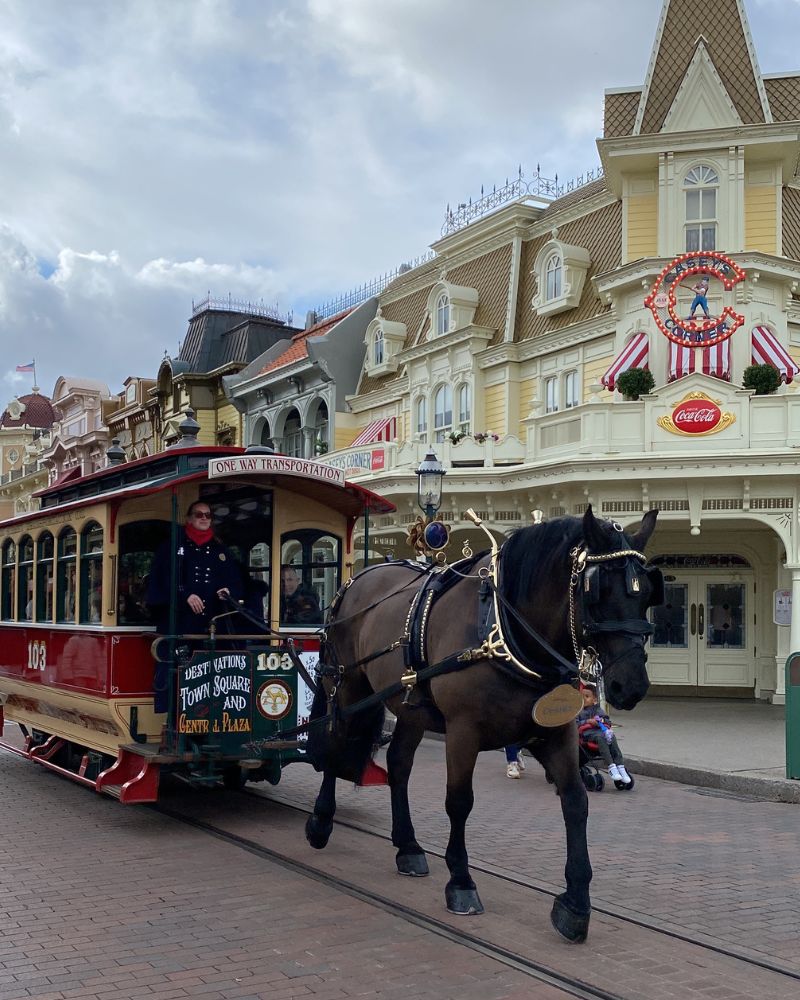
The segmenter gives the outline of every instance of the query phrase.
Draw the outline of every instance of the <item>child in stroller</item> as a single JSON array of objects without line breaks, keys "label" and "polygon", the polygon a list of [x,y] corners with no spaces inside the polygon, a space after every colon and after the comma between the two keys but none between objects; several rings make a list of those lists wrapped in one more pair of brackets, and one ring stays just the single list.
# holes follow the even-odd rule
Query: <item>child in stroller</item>
[{"label": "child in stroller", "polygon": [[608,769],[608,773],[618,790],[631,791],[635,781],[625,768],[624,760],[611,726],[611,720],[598,703],[597,690],[593,685],[585,684],[581,690],[583,706],[577,718],[581,776],[585,786],[590,790],[602,791],[604,780],[595,762],[599,757]]}]

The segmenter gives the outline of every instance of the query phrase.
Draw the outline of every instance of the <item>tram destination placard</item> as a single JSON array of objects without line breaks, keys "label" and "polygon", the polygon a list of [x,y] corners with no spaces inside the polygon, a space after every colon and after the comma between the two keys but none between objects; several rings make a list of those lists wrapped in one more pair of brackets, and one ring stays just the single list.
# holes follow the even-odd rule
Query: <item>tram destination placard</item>
[{"label": "tram destination placard", "polygon": [[187,665],[181,667],[178,672],[177,701],[177,728],[179,733],[199,741],[220,744],[224,752],[235,753],[244,741],[248,740],[252,732],[252,714],[253,664],[251,655],[241,652],[219,652],[214,654],[197,653]]}]

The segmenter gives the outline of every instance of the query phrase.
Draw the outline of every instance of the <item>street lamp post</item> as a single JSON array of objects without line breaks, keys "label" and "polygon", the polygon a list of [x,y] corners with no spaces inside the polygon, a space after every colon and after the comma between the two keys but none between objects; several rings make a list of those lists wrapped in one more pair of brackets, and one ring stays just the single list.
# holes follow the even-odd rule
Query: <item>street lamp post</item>
[{"label": "street lamp post", "polygon": [[430,449],[416,471],[418,478],[418,504],[426,519],[419,517],[409,530],[409,542],[422,560],[429,560],[432,553],[442,551],[448,543],[449,535],[447,527],[435,518],[441,505],[443,477],[447,474],[433,451]]}]

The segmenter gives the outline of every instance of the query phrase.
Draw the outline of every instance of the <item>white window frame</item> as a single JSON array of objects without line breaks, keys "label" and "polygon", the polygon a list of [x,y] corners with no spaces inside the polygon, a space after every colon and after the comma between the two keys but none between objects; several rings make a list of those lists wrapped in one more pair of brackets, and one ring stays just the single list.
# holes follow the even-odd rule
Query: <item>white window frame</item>
[{"label": "white window frame", "polygon": [[384,361],[384,338],[382,329],[378,328],[375,332],[373,342],[373,363],[375,367],[382,365]]},{"label": "white window frame", "polygon": [[445,438],[453,429],[453,395],[451,383],[443,383],[436,388],[433,395],[433,426],[434,434],[433,441],[438,442],[443,442]]},{"label": "white window frame", "polygon": [[458,431],[463,434],[469,434],[471,430],[472,416],[472,386],[467,382],[460,384],[458,391]]},{"label": "white window frame", "polygon": [[564,386],[564,390],[563,394],[564,400],[564,408],[567,409],[573,408],[579,405],[581,401],[579,391],[578,371],[574,369],[565,373],[563,378]]},{"label": "white window frame", "polygon": [[434,316],[435,316],[435,336],[445,336],[450,331],[450,300],[449,295],[445,292],[441,292],[437,299]]},{"label": "white window frame", "polygon": [[298,428],[287,433],[288,414],[284,424],[282,440],[284,454],[290,457],[304,458],[304,437],[302,423],[302,417],[297,409],[295,409],[299,423]]},{"label": "white window frame", "polygon": [[552,253],[548,259],[545,266],[545,300],[549,302],[556,300],[561,297],[563,280],[563,262],[560,253]]},{"label": "white window frame", "polygon": [[[719,229],[720,178],[718,170],[707,163],[700,163],[691,167],[686,173],[682,187],[683,195],[684,245],[685,252],[711,252],[717,249]],[[689,202],[691,194],[698,194],[698,208],[696,213],[690,215]],[[704,213],[713,194],[713,212]],[[691,242],[698,245],[690,247],[690,233],[697,236]],[[711,240],[707,239],[707,233],[711,233]]]},{"label": "white window frame", "polygon": [[545,411],[546,414],[558,412],[559,408],[559,380],[558,376],[550,376],[544,379]]},{"label": "white window frame", "polygon": [[415,431],[416,437],[420,440],[426,439],[428,426],[427,417],[427,398],[421,395],[416,401],[414,410],[415,420]]}]

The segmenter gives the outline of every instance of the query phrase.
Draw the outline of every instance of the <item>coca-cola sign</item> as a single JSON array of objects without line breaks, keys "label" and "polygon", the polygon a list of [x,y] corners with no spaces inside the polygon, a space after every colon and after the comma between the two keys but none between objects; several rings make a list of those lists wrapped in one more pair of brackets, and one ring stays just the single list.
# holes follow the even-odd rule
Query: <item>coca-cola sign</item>
[{"label": "coca-cola sign", "polygon": [[689,394],[674,406],[671,414],[660,417],[657,421],[658,425],[671,433],[681,435],[701,435],[714,434],[732,425],[735,421],[735,414],[722,411],[718,401],[702,392],[694,392]]},{"label": "coca-cola sign", "polygon": [[679,429],[687,433],[705,433],[714,429],[721,419],[722,413],[718,405],[712,401],[707,402],[695,399],[680,404],[673,412],[673,423]]}]

